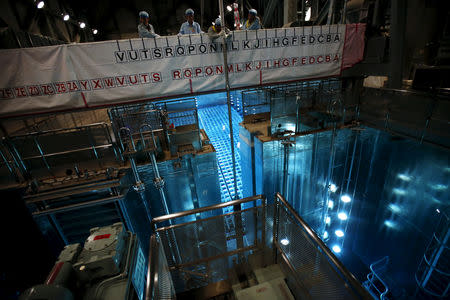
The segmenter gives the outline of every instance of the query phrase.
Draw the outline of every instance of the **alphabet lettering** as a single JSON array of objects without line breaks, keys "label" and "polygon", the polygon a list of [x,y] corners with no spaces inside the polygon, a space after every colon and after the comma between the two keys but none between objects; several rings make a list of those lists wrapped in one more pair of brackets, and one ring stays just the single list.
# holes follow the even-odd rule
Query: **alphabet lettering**
[{"label": "alphabet lettering", "polygon": [[173,70],[172,73],[172,77],[174,80],[178,80],[181,79],[181,71],[179,70]]},{"label": "alphabet lettering", "polygon": [[152,81],[155,82],[161,82],[162,80],[162,74],[159,72],[154,72],[156,73],[152,73]]},{"label": "alphabet lettering", "polygon": [[111,88],[115,86],[114,79],[112,78],[104,78],[103,80],[106,87],[107,88]]},{"label": "alphabet lettering", "polygon": [[116,62],[118,63],[122,63],[127,61],[126,59],[125,52],[123,51],[117,51],[115,52]]}]

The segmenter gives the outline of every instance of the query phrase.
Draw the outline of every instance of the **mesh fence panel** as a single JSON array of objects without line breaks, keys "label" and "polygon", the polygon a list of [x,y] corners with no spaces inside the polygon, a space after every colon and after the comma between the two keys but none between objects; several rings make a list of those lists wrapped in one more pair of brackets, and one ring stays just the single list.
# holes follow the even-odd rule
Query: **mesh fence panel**
[{"label": "mesh fence panel", "polygon": [[110,110],[111,117],[115,130],[117,131],[121,128],[125,127],[130,129],[131,133],[139,133],[139,130],[144,123],[151,126],[153,130],[162,129],[162,121],[160,112],[154,108],[151,104],[140,104],[138,105],[130,105],[126,106],[116,107]]},{"label": "mesh fence panel", "polygon": [[228,271],[232,266],[233,261],[231,257],[239,252],[252,249],[258,245],[263,238],[263,207],[254,207],[239,212],[195,221],[159,231],[159,235],[167,255],[169,267],[172,267],[172,275],[176,291],[180,292],[199,287],[228,278]]},{"label": "mesh fence panel", "polygon": [[242,92],[243,112],[244,116],[262,113],[270,112],[270,99],[266,89],[261,89],[257,90],[253,90],[247,91]]},{"label": "mesh fence panel", "polygon": [[173,283],[171,276],[169,267],[162,244],[158,243],[158,279],[156,289],[156,295],[158,295],[158,299],[167,300],[176,298]]},{"label": "mesh fence panel", "polygon": [[[293,218],[284,206],[280,206],[279,211],[278,239],[280,248],[295,271],[294,277],[297,284],[301,291],[312,299],[359,299],[347,285],[345,281],[337,272],[333,267],[325,255],[311,239],[307,234]],[[282,240],[289,241],[283,243]]]}]

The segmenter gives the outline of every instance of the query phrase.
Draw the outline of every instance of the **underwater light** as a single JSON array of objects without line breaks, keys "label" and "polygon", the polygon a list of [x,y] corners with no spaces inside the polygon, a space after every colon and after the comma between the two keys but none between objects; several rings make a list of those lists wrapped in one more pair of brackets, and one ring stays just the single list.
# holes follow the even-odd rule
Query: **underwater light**
[{"label": "underwater light", "polygon": [[332,200],[328,200],[328,207],[329,209],[333,209],[334,205],[334,202]]},{"label": "underwater light", "polygon": [[328,232],[326,231],[324,231],[323,235],[323,239],[327,239],[329,236]]},{"label": "underwater light", "polygon": [[408,182],[412,180],[412,176],[411,176],[404,174],[398,174],[397,177],[398,178],[401,180]]},{"label": "underwater light", "polygon": [[332,223],[331,222],[331,219],[328,215],[325,219],[325,223],[328,224]]},{"label": "underwater light", "polygon": [[437,208],[436,211],[439,215],[440,211],[439,208],[438,210]]},{"label": "underwater light", "polygon": [[433,184],[435,185],[430,185],[430,186],[433,190],[440,191],[446,190],[448,187],[447,185],[439,184]]},{"label": "underwater light", "polygon": [[399,213],[401,212],[401,208],[398,205],[394,204],[392,204],[392,203],[388,205],[388,207],[391,211],[395,213]]},{"label": "underwater light", "polygon": [[345,236],[344,235],[344,232],[341,230],[339,229],[335,231],[336,236],[341,237]]},{"label": "underwater light", "polygon": [[342,195],[344,196],[341,196],[341,201],[345,203],[347,203],[351,202],[351,200],[350,196],[346,195]]},{"label": "underwater light", "polygon": [[337,190],[338,189],[336,185],[332,183],[332,184],[329,185],[329,188],[330,192],[335,193]]},{"label": "underwater light", "polygon": [[332,250],[336,253],[340,253],[341,251],[341,247],[337,245],[334,245],[332,248]]},{"label": "underwater light", "polygon": [[342,212],[338,213],[338,217],[340,220],[344,220],[343,221],[348,219],[348,217],[346,213],[345,212]]},{"label": "underwater light", "polygon": [[388,227],[389,228],[395,228],[396,226],[395,222],[394,222],[390,220],[386,220],[384,223],[384,225]]},{"label": "underwater light", "polygon": [[281,242],[280,243],[285,246],[286,246],[290,243],[288,239],[283,239],[279,241]]},{"label": "underwater light", "polygon": [[397,188],[393,188],[393,190],[392,190],[395,195],[402,196],[406,195],[408,193],[403,189]]}]

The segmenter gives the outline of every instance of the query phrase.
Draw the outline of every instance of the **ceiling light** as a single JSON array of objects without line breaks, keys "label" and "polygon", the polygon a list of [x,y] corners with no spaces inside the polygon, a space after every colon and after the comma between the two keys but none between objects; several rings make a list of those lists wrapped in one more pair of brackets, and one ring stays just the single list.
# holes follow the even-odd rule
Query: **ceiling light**
[{"label": "ceiling light", "polygon": [[39,1],[37,5],[37,6],[38,9],[42,9],[43,8],[45,4],[44,1]]},{"label": "ceiling light", "polygon": [[70,18],[69,14],[65,14],[63,17],[64,22],[65,21],[68,21]]},{"label": "ceiling light", "polygon": [[97,29],[93,29],[93,33],[95,36],[98,32],[98,30]]},{"label": "ceiling light", "polygon": [[231,6],[229,5],[226,7],[229,12],[233,11],[232,10]]},{"label": "ceiling light", "polygon": [[80,22],[79,25],[81,29],[85,28],[86,24],[84,22]]}]

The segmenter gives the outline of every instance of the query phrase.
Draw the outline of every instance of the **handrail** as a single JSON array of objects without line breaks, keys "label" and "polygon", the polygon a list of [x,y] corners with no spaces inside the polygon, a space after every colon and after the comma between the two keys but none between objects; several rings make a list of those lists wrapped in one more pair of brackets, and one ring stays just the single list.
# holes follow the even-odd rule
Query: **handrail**
[{"label": "handrail", "polygon": [[[380,300],[384,300],[386,295],[389,291],[389,289],[387,283],[383,281],[381,277],[376,273],[379,271],[375,271],[374,268],[376,264],[381,264],[381,263],[385,264],[380,267],[382,268],[386,267],[389,262],[389,256],[386,256],[371,264],[369,268],[370,268],[371,272],[367,276],[367,281],[369,282],[370,286],[376,289],[376,290],[380,295]],[[374,279],[373,276],[374,277],[380,281],[383,286],[385,290],[381,291],[374,283]]]},{"label": "handrail", "polygon": [[[100,126],[102,127],[107,126],[107,123],[103,122],[97,122],[99,123],[94,123],[83,125],[73,127],[56,129],[41,131],[37,131],[26,133],[27,134],[14,135],[7,137],[7,138],[12,139],[26,137],[36,135],[41,135],[66,131],[74,131],[85,128],[88,128]],[[4,140],[6,137],[3,137]]]},{"label": "handrail", "polygon": [[170,219],[177,218],[200,213],[211,210],[227,207],[258,200],[260,199],[262,200],[266,199],[264,195],[257,195],[255,196],[249,197],[231,201],[227,202],[220,203],[215,205],[207,206],[203,207],[182,212],[175,213],[154,218],[151,223],[152,223],[152,227],[157,223],[163,222],[168,220]]},{"label": "handrail", "polygon": [[336,267],[344,276],[345,278],[358,293],[365,299],[373,299],[368,292],[354,276],[341,262],[332,252],[325,244],[315,232],[297,213],[281,194],[277,192],[275,199],[280,201],[284,205],[300,224],[312,240],[318,245],[321,250]]},{"label": "handrail", "polygon": [[157,266],[159,252],[154,250],[158,250],[158,242],[156,239],[156,235],[152,235],[150,239],[149,262],[148,260],[147,276],[148,280],[147,281],[147,286],[145,290],[143,291],[146,291],[145,298],[146,300],[157,299],[153,297],[154,289],[156,285],[155,282],[159,281],[158,280],[158,264]]}]

